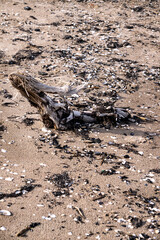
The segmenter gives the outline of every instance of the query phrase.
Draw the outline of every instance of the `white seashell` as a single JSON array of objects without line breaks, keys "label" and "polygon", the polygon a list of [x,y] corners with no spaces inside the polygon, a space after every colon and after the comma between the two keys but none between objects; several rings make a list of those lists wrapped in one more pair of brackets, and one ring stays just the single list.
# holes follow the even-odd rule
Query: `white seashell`
[{"label": "white seashell", "polygon": [[5,149],[1,149],[1,152],[6,153],[7,151]]},{"label": "white seashell", "polygon": [[11,216],[13,214],[7,210],[0,210],[0,215],[9,216]]},{"label": "white seashell", "polygon": [[67,207],[68,208],[72,208],[72,204],[68,204]]},{"label": "white seashell", "polygon": [[46,129],[48,128],[43,127],[42,130],[42,131],[47,133],[51,133],[51,130]]},{"label": "white seashell", "polygon": [[44,205],[42,204],[37,204],[37,207],[44,207]]},{"label": "white seashell", "polygon": [[42,163],[40,163],[40,166],[48,166],[46,164]]},{"label": "white seashell", "polygon": [[42,216],[42,219],[49,220],[50,222],[51,218],[52,217],[48,217]]},{"label": "white seashell", "polygon": [[0,229],[0,231],[5,231],[7,229],[3,226],[1,226]]},{"label": "white seashell", "polygon": [[42,191],[45,193],[50,193],[51,191],[52,190],[46,189]]},{"label": "white seashell", "polygon": [[100,240],[100,236],[98,235],[97,234],[96,239]]},{"label": "white seashell", "polygon": [[138,151],[139,155],[143,156],[142,155],[144,154],[143,151],[139,151],[139,153]]},{"label": "white seashell", "polygon": [[6,177],[5,180],[8,181],[13,181],[14,178],[8,177]]},{"label": "white seashell", "polygon": [[56,218],[56,215],[54,214],[50,214],[48,215],[52,218]]}]

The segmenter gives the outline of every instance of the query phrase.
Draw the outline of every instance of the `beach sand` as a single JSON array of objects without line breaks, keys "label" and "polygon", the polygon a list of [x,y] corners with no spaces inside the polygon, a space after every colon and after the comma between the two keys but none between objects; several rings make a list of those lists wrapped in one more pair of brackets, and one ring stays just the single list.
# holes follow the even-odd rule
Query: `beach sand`
[{"label": "beach sand", "polygon": [[[159,40],[160,22],[158,1],[24,1],[15,1],[1,1],[0,12],[0,93],[1,104],[0,115],[1,130],[0,163],[0,239],[4,240],[25,239],[52,240],[99,239],[103,240],[118,239],[160,239],[160,200],[159,196],[160,184],[160,136],[160,98],[159,77],[160,49]],[[73,131],[61,131],[45,128],[37,109],[30,104],[11,84],[8,77],[10,73],[21,71],[26,72],[42,82],[54,86],[62,86],[68,84],[79,85],[87,81],[91,86],[88,91],[80,92],[78,101],[93,105],[114,101],[114,106],[128,109],[132,116],[141,116],[135,122],[119,124],[108,128],[103,124],[93,124],[88,130],[85,126]],[[76,98],[70,98],[71,103]]]}]

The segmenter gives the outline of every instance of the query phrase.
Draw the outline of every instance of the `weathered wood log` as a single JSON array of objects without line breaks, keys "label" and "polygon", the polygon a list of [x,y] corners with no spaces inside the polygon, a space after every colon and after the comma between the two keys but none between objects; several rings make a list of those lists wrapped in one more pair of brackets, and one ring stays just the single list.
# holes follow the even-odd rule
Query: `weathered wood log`
[{"label": "weathered wood log", "polygon": [[[64,98],[70,95],[78,93],[81,90],[87,87],[86,84],[78,87],[74,88],[70,86],[59,87],[55,87],[49,86],[38,81],[34,78],[29,75],[20,73],[13,73],[9,75],[9,79],[14,87],[18,89],[22,95],[28,99],[31,104],[38,108],[41,115],[44,123],[46,127],[60,129],[67,129],[73,127],[75,122],[96,123],[109,119],[114,122],[117,117],[118,111],[111,106],[107,107],[108,108],[103,108],[103,111],[98,110],[92,111],[82,111],[76,110],[69,106],[68,101]],[[119,110],[119,114],[122,118],[126,118],[129,114],[123,110]],[[55,96],[52,98],[45,93],[51,93]]]}]

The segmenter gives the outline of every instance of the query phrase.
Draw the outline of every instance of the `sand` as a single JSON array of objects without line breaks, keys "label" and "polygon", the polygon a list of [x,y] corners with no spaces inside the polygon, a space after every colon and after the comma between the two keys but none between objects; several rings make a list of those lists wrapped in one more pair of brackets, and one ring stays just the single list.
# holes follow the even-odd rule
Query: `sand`
[{"label": "sand", "polygon": [[[160,22],[158,1],[24,1],[0,1],[0,97],[1,101],[0,118],[1,141],[0,150],[0,184],[0,240],[10,240],[26,238],[35,240],[94,239],[108,240],[113,239],[160,239],[160,200],[159,196],[160,182],[160,127],[160,108],[159,67],[160,59],[159,30]],[[127,108],[132,116],[141,116],[134,121],[110,127],[106,124],[94,124],[88,127],[83,126],[73,131],[60,131],[52,129],[46,129],[37,110],[11,85],[8,77],[11,72],[24,71],[43,82],[55,86],[62,86],[66,84],[78,85],[87,82],[92,86],[88,91],[80,93],[78,100],[70,99],[92,105],[115,101],[114,106]]]}]

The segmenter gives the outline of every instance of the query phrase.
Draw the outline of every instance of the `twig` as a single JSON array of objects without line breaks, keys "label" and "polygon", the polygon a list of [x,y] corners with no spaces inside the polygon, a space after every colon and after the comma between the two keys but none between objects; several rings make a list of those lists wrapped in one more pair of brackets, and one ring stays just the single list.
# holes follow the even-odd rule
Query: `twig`
[{"label": "twig", "polygon": [[95,197],[94,196],[92,200],[94,201],[102,199],[106,197],[107,195],[105,193],[104,195],[100,195]]}]

